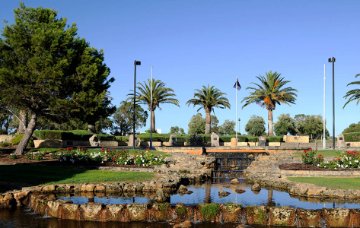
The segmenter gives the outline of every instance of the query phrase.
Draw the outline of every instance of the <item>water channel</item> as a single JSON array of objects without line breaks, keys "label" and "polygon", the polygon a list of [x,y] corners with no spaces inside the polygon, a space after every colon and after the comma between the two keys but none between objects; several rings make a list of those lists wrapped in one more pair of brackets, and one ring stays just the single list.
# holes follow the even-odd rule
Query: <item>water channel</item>
[{"label": "water channel", "polygon": [[[295,208],[311,209],[334,208],[360,208],[360,202],[346,202],[329,199],[329,200],[322,201],[311,199],[301,199],[290,196],[287,192],[263,188],[258,192],[251,191],[251,186],[247,184],[245,180],[242,176],[242,170],[249,165],[256,155],[237,155],[229,153],[225,155],[216,155],[216,164],[212,181],[204,184],[187,186],[191,194],[174,194],[170,195],[168,202],[173,205],[180,203],[191,206],[194,206],[203,203],[235,203],[244,206],[258,205],[273,206],[287,206]],[[45,218],[35,214],[27,208],[12,210],[0,210],[0,227],[10,227],[19,228],[32,226],[35,227],[51,227],[55,228],[60,227],[128,227],[132,228],[143,227],[173,227],[169,224],[165,223],[110,223],[69,221],[51,218]],[[148,197],[139,195],[105,195],[95,194],[90,197],[82,195],[54,195],[56,198],[71,201],[76,204],[82,204],[86,203],[90,200],[96,203],[109,204],[117,204],[148,203],[152,201]],[[211,224],[211,227],[235,227],[234,224]],[[231,185],[230,180],[235,177],[241,182],[237,185]],[[195,224],[195,227],[209,227],[208,224]],[[219,192],[228,192],[228,195],[224,197],[220,196]]]}]

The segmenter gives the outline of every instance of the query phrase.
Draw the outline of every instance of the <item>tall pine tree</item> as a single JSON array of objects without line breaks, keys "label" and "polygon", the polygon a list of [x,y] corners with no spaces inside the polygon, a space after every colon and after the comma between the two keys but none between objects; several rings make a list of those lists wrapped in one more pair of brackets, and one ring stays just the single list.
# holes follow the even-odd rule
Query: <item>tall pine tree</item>
[{"label": "tall pine tree", "polygon": [[111,100],[107,91],[114,79],[108,78],[110,70],[104,63],[103,52],[91,47],[86,41],[77,36],[77,28],[75,24],[68,26],[65,18],[58,18],[55,10],[40,8],[28,8],[22,3],[19,8],[15,10],[15,24],[6,26],[0,39],[0,86],[1,106],[30,112],[30,119],[26,127],[24,136],[16,150],[16,154],[23,154],[24,151],[40,117],[57,122],[61,122],[72,118],[79,119],[91,125],[98,119],[109,115],[116,110],[111,104]]}]

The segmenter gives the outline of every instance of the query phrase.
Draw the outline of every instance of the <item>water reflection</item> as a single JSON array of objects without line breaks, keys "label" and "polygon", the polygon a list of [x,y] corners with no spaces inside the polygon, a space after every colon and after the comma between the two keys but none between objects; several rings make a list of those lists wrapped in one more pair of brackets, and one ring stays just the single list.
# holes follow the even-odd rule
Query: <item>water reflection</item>
[{"label": "water reflection", "polygon": [[[220,204],[232,203],[239,204],[243,206],[252,206],[256,205],[273,206],[287,206],[295,208],[311,209],[334,208],[360,208],[360,202],[348,202],[332,200],[325,200],[300,198],[292,197],[286,192],[263,188],[258,192],[251,191],[251,186],[245,183],[244,180],[240,180],[240,184],[232,185],[228,183],[214,184],[208,183],[200,185],[194,185],[188,186],[188,190],[193,192],[190,194],[171,194],[168,202],[173,205],[180,203],[190,206],[193,206],[204,203],[222,203]],[[95,194],[75,195],[69,195],[55,196],[59,199],[70,201],[77,204],[84,204],[90,202],[105,204],[128,204],[137,203],[141,204],[154,202],[155,195],[112,195],[108,196],[104,194]],[[220,192],[228,192],[228,196],[221,196]]]}]

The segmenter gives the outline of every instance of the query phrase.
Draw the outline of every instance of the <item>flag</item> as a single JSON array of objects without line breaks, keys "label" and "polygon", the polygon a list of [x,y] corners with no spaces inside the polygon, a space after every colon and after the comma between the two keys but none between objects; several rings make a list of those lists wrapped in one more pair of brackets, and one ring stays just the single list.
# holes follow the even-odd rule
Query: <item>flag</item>
[{"label": "flag", "polygon": [[241,89],[241,86],[238,80],[238,78],[233,87],[233,88],[237,88],[235,89],[239,90]]}]

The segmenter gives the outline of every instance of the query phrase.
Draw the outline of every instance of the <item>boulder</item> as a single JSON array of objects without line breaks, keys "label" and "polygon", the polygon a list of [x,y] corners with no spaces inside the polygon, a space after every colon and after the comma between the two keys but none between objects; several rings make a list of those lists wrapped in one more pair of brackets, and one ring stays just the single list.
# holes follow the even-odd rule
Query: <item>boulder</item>
[{"label": "boulder", "polygon": [[230,183],[236,185],[234,184],[239,184],[240,183],[238,179],[236,178],[235,178],[231,180]]},{"label": "boulder", "polygon": [[240,188],[236,188],[235,191],[236,193],[241,194],[247,191],[243,190],[245,189]]},{"label": "boulder", "polygon": [[260,184],[256,183],[255,183],[251,186],[251,190],[257,192],[261,190],[261,188]]},{"label": "boulder", "polygon": [[190,220],[187,220],[183,222],[182,223],[176,224],[172,227],[174,228],[188,228],[192,227],[192,224]]},{"label": "boulder", "polygon": [[226,196],[230,195],[230,193],[226,191],[219,191],[218,194],[220,198],[226,197]]},{"label": "boulder", "polygon": [[180,185],[179,190],[178,188],[178,193],[182,194],[186,194],[188,191],[187,187],[183,185]]}]

